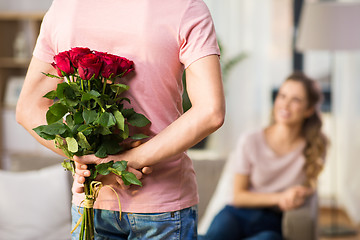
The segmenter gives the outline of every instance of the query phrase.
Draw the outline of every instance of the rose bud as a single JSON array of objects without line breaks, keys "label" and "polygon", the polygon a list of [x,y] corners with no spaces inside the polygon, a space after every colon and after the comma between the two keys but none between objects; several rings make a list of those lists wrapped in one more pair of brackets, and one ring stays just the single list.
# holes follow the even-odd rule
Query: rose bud
[{"label": "rose bud", "polygon": [[88,54],[91,54],[92,52],[89,48],[75,47],[76,48],[72,48],[69,52],[69,55],[72,63],[74,67],[78,68],[78,62],[80,58]]},{"label": "rose bud", "polygon": [[101,72],[101,74],[104,78],[108,79],[115,78],[117,75],[118,69],[119,67],[118,56],[113,55],[111,54],[100,52],[95,52],[95,55],[99,56],[102,60],[103,62],[103,66]]},{"label": "rose bud", "polygon": [[121,75],[121,73],[123,77],[134,70],[134,62],[122,57],[118,57],[119,59],[119,63],[120,63],[117,75]]},{"label": "rose bud", "polygon": [[87,54],[80,58],[78,62],[78,71],[81,79],[82,78],[84,80],[89,80],[93,78],[98,78],[99,74],[102,67],[103,63],[100,57],[99,57],[94,54]]},{"label": "rose bud", "polygon": [[61,77],[68,76],[74,73],[74,69],[71,64],[69,53],[68,51],[63,51],[65,52],[61,52],[53,57],[55,62],[51,64],[57,71],[58,75]]}]

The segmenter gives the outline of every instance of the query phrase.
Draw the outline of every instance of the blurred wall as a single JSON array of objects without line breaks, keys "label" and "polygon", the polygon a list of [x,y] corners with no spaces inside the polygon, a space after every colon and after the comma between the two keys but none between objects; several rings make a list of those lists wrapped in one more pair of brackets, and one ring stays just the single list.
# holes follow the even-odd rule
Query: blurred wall
[{"label": "blurred wall", "polygon": [[272,88],[279,86],[291,70],[292,5],[292,1],[284,0],[228,0],[224,1],[212,0],[205,0],[212,14],[218,36],[222,43],[224,49],[221,59],[226,60],[231,58],[240,52],[244,52],[248,55],[245,60],[236,65],[224,81],[226,97],[226,117],[224,126],[212,135],[209,147],[222,156],[227,156],[234,147],[238,138],[242,133],[268,124],[271,110],[271,92]]},{"label": "blurred wall", "polygon": [[32,11],[45,11],[48,9],[51,4],[52,0],[0,0],[0,11],[19,11],[23,12]]}]

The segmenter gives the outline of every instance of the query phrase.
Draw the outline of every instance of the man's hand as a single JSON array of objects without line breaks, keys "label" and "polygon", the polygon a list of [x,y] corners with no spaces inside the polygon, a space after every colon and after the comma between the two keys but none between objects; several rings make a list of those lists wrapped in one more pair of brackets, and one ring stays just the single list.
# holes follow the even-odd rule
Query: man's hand
[{"label": "man's hand", "polygon": [[[85,164],[81,164],[77,162],[75,162],[76,167],[74,180],[80,184],[81,184],[81,187],[76,188],[74,192],[80,193],[84,192],[83,185],[85,181],[85,177],[86,177],[90,176],[90,172],[91,171],[87,170],[87,165]],[[143,178],[143,174],[149,174],[153,171],[151,167],[145,167],[140,171],[130,167],[129,168],[128,166],[127,171],[132,172],[139,180]],[[116,182],[120,185],[121,189],[128,189],[129,187],[127,184],[126,186],[121,178],[121,177],[111,173],[113,178],[115,178]],[[97,180],[101,181],[102,176],[101,175],[97,177]]]},{"label": "man's hand", "polygon": [[280,194],[278,205],[281,210],[286,211],[300,207],[305,201],[307,197],[313,193],[313,190],[309,188],[302,186],[295,186],[286,190],[281,193]]},{"label": "man's hand", "polygon": [[[82,185],[85,181],[85,177],[90,176],[90,172],[87,168],[87,164],[99,164],[108,162],[115,159],[126,160],[126,154],[121,154],[117,155],[112,155],[105,158],[99,158],[94,155],[88,155],[80,157],[74,155],[75,166],[76,164],[75,175],[75,181]],[[144,167],[140,170],[135,169],[128,164],[127,171],[131,172],[140,180],[143,176],[143,174],[149,174],[153,171],[151,167]],[[115,179],[118,183],[122,189],[128,189],[130,186],[125,185],[121,177],[114,174],[112,174]],[[135,148],[141,145],[141,141],[136,141],[129,144],[126,148],[129,149]],[[84,191],[82,186],[74,190],[76,192],[81,193]],[[97,180],[101,181],[101,176],[98,176]]]}]

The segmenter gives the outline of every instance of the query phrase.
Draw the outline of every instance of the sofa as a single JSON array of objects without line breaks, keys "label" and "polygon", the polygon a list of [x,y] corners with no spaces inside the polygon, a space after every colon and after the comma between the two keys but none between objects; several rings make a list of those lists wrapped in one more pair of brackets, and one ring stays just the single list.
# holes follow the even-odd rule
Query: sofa
[{"label": "sofa", "polygon": [[71,216],[70,212],[71,200],[71,175],[63,169],[60,163],[63,159],[60,157],[51,157],[28,154],[15,154],[11,156],[11,163],[8,170],[0,170],[0,189],[1,193],[0,204],[0,240],[69,240],[71,228]]}]

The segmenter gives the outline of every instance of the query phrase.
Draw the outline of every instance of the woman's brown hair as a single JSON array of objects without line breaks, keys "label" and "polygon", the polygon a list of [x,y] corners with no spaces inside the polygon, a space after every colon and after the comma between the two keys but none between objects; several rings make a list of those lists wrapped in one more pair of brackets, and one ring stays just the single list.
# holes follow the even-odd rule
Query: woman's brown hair
[{"label": "woman's brown hair", "polygon": [[285,81],[294,81],[302,83],[306,93],[307,97],[308,109],[313,108],[314,110],[312,115],[304,120],[301,130],[301,135],[305,138],[306,144],[303,153],[305,157],[304,172],[305,170],[306,180],[305,185],[312,187],[316,186],[317,177],[323,168],[324,164],[324,159],[326,152],[328,141],[325,135],[321,132],[322,124],[322,120],[320,116],[320,105],[323,99],[322,93],[318,85],[315,81],[311,79],[301,72],[295,72],[287,77]]}]

